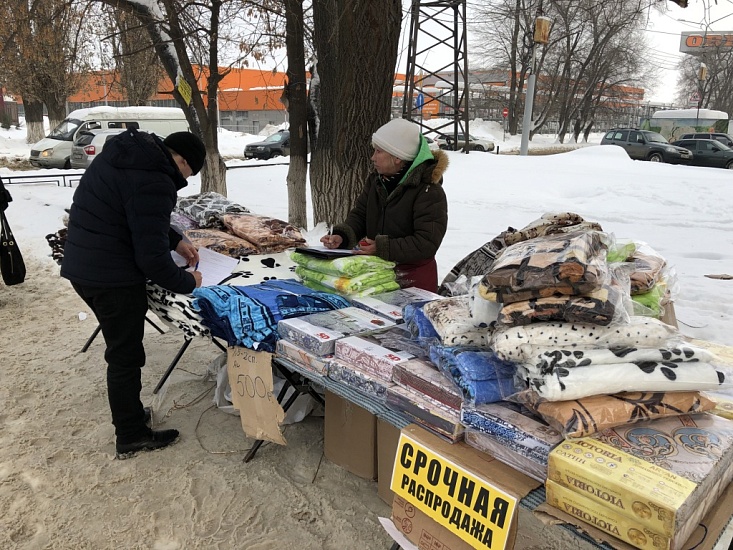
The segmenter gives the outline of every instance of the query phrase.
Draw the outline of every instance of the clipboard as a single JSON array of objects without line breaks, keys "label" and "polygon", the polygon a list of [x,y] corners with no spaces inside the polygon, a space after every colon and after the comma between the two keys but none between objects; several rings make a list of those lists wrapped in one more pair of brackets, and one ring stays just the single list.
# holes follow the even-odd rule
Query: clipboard
[{"label": "clipboard", "polygon": [[333,259],[355,255],[355,251],[348,249],[328,249],[324,247],[296,247],[296,252],[312,256],[321,259]]}]

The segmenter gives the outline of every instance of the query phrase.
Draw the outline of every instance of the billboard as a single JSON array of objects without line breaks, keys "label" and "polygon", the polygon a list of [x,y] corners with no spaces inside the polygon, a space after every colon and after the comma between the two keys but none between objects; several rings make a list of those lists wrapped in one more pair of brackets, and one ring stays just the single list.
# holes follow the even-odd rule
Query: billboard
[{"label": "billboard", "polygon": [[680,47],[679,52],[695,55],[701,54],[707,49],[715,48],[728,49],[733,49],[733,31],[706,31],[686,31],[681,33]]}]

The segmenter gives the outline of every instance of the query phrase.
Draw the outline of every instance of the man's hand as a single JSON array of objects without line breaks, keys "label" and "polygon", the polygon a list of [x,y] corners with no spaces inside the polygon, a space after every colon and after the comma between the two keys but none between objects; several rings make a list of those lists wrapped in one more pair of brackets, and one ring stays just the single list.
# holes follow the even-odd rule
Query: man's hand
[{"label": "man's hand", "polygon": [[330,234],[332,235],[326,235],[319,240],[326,248],[333,249],[337,249],[342,244],[343,238],[339,235]]},{"label": "man's hand", "polygon": [[197,288],[201,287],[202,283],[202,276],[201,272],[197,271],[191,271],[193,272],[189,272],[194,276],[196,283],[196,288]]},{"label": "man's hand", "polygon": [[181,240],[176,247],[175,251],[185,259],[189,267],[196,267],[199,261],[199,253],[194,245],[184,240]]}]

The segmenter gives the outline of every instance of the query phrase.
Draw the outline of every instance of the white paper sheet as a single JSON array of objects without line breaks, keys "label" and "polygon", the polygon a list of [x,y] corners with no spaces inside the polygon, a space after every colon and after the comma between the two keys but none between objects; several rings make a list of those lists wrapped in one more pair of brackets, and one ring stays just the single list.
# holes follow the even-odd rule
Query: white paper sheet
[{"label": "white paper sheet", "polygon": [[[211,286],[216,285],[231,274],[233,270],[238,264],[239,260],[213,251],[206,248],[201,248],[197,250],[200,258],[198,268],[202,275],[202,286]],[[186,265],[186,260],[180,255],[173,250],[171,254],[176,264],[182,267]]]}]

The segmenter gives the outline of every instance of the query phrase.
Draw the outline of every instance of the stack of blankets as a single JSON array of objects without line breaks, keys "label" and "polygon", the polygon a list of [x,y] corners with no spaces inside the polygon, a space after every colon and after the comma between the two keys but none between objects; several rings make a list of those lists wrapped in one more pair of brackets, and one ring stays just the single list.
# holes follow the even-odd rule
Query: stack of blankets
[{"label": "stack of blankets", "polygon": [[349,303],[342,296],[312,290],[294,280],[273,280],[244,286],[232,284],[198,288],[194,290],[194,308],[201,312],[204,324],[210,329],[212,334],[227,341],[229,346],[241,346],[260,351],[274,352],[276,343],[279,338],[278,325],[282,320],[315,314],[315,312],[331,312],[349,307]]},{"label": "stack of blankets", "polygon": [[308,254],[295,251],[291,255],[291,259],[297,264],[296,273],[306,285],[311,288],[327,292],[335,292],[345,296],[352,297],[366,296],[380,294],[399,289],[394,269],[395,264],[375,256],[365,255],[355,255],[342,257],[334,259],[322,259]]},{"label": "stack of blankets", "polygon": [[606,326],[614,322],[624,322],[628,317],[624,305],[624,290],[612,278],[606,261],[607,239],[604,233],[596,231],[578,231],[572,233],[541,237],[518,243],[507,248],[499,255],[480,283],[479,292],[484,299],[503,304],[498,317],[499,324],[510,326],[525,325],[540,321],[563,321],[589,323]]},{"label": "stack of blankets", "polygon": [[275,218],[253,214],[248,209],[229,200],[224,196],[214,192],[209,192],[185,197],[180,197],[171,218],[171,224],[198,248],[204,247],[232,257],[240,257],[252,254],[269,254],[304,245],[305,241],[299,230],[286,222]]}]

